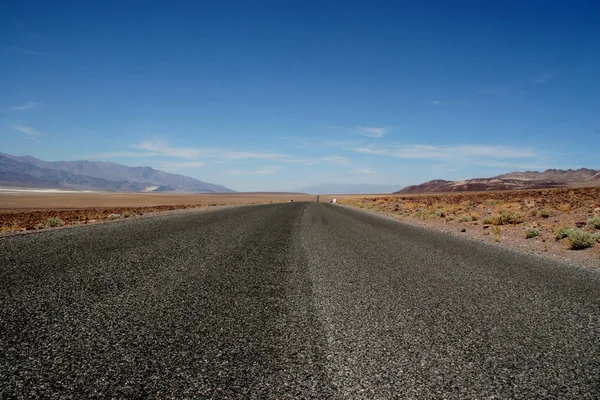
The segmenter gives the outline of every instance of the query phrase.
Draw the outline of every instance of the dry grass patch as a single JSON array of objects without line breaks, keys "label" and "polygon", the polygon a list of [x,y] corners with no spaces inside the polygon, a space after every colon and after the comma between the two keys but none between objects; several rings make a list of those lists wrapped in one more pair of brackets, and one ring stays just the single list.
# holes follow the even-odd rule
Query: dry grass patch
[{"label": "dry grass patch", "polygon": [[[370,197],[338,197],[338,202],[389,214],[400,220],[413,224],[462,235],[484,241],[502,242],[503,245],[540,253],[550,253],[564,258],[568,261],[577,260],[600,269],[600,246],[594,246],[600,239],[600,187],[567,189],[543,189],[520,191],[474,192],[385,196],[378,201]],[[575,252],[569,249],[581,250]]]}]

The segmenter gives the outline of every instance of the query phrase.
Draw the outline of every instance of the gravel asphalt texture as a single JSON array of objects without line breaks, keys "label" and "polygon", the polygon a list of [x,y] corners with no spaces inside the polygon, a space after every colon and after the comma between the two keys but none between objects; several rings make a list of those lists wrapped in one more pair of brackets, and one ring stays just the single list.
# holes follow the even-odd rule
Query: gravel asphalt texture
[{"label": "gravel asphalt texture", "polygon": [[245,398],[486,399],[600,399],[600,273],[430,231],[330,204],[294,203],[240,207],[206,213],[188,213],[0,238],[0,398],[201,398],[230,399]]}]

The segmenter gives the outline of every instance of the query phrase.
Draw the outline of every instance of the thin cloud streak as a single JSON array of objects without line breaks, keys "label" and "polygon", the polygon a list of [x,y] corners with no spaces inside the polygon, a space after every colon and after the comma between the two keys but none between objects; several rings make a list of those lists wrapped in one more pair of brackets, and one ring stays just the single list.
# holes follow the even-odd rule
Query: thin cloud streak
[{"label": "thin cloud streak", "polygon": [[483,94],[496,96],[501,97],[505,96],[508,94],[508,90],[503,89],[499,88],[495,88],[497,89],[485,89],[480,91],[479,93]]},{"label": "thin cloud streak", "polygon": [[37,51],[28,49],[20,48],[15,48],[15,52],[16,51],[20,53],[28,55],[41,56],[48,56],[53,55],[50,53]]},{"label": "thin cloud streak", "polygon": [[178,170],[188,168],[193,168],[206,166],[207,164],[206,162],[198,161],[193,161],[191,162],[174,162],[162,163],[160,164],[160,168],[167,170]]},{"label": "thin cloud streak", "polygon": [[388,131],[388,129],[380,127],[359,127],[359,133],[364,136],[374,138],[380,138],[384,136]]},{"label": "thin cloud streak", "polygon": [[460,146],[440,146],[422,145],[418,144],[416,145],[405,145],[385,147],[374,147],[376,146],[354,148],[353,151],[360,153],[386,156],[407,159],[424,159],[450,161],[459,161],[467,159],[471,160],[478,159],[527,159],[539,157],[536,153],[530,150],[515,149],[510,147],[502,146],[458,145]]},{"label": "thin cloud streak", "polygon": [[240,169],[230,170],[226,173],[233,175],[268,175],[276,173],[280,171],[282,169],[279,167],[265,167],[261,168],[252,170],[244,170]]},{"label": "thin cloud streak", "polygon": [[540,85],[549,82],[554,79],[556,74],[554,73],[546,73],[540,75],[533,80],[533,84],[536,85]]},{"label": "thin cloud streak", "polygon": [[26,136],[30,138],[34,138],[40,136],[40,132],[39,132],[32,128],[22,125],[11,125],[11,128],[26,135]]},{"label": "thin cloud streak", "polygon": [[380,138],[384,136],[390,130],[382,127],[374,127],[372,126],[368,127],[360,126],[356,127],[338,126],[332,126],[325,126],[329,129],[341,130],[355,133],[364,136],[374,138]]},{"label": "thin cloud streak", "polygon": [[140,157],[168,157],[181,158],[191,160],[196,160],[200,158],[209,158],[223,160],[265,160],[288,163],[293,163],[309,165],[312,164],[310,160],[306,159],[295,158],[289,155],[285,154],[266,152],[258,152],[240,151],[210,148],[184,147],[176,147],[170,146],[159,140],[148,140],[132,146],[134,148],[141,151],[122,151],[98,153],[89,157],[92,158],[99,158]]},{"label": "thin cloud streak", "polygon": [[341,156],[330,156],[326,157],[322,157],[321,160],[328,162],[332,164],[344,165],[349,164],[349,162],[348,158]]},{"label": "thin cloud streak", "polygon": [[133,147],[140,150],[144,150],[153,153],[157,153],[158,155],[192,159],[207,155],[208,154],[207,150],[198,148],[185,148],[171,147],[160,141],[144,141],[138,145],[134,145]]},{"label": "thin cloud streak", "polygon": [[23,105],[11,107],[10,110],[27,110],[35,108],[37,106],[41,105],[41,103],[35,102],[30,102]]},{"label": "thin cloud streak", "polygon": [[121,151],[110,152],[98,153],[86,156],[82,156],[78,158],[101,159],[121,158],[132,157],[149,157],[160,156],[160,153],[152,152],[143,152]]}]

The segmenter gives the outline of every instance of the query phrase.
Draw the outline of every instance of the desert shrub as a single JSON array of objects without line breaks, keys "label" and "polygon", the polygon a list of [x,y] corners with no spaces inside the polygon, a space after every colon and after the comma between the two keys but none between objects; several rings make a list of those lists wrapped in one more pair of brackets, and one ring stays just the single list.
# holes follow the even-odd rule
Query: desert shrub
[{"label": "desert shrub", "polygon": [[596,242],[595,236],[588,232],[584,231],[580,229],[570,229],[568,233],[567,237],[571,244],[570,248],[574,250],[584,249],[589,248],[594,246]]},{"label": "desert shrub", "polygon": [[533,238],[539,236],[541,233],[542,232],[540,228],[532,227],[530,227],[525,230],[526,239],[527,238]]},{"label": "desert shrub", "polygon": [[522,223],[523,219],[522,215],[517,212],[509,210],[502,210],[499,215],[500,217],[500,221],[502,225],[515,224]]},{"label": "desert shrub", "polygon": [[125,218],[129,218],[131,215],[132,214],[128,211],[124,211],[126,212],[123,212],[122,216]]},{"label": "desert shrub", "polygon": [[600,232],[593,234],[593,238],[594,236],[595,241],[600,243]]},{"label": "desert shrub", "polygon": [[571,211],[571,207],[570,204],[566,203],[560,206],[560,210],[564,212],[568,212]]},{"label": "desert shrub", "polygon": [[524,203],[526,207],[530,208],[535,207],[535,199],[531,198],[527,198],[529,199],[524,199]]},{"label": "desert shrub", "polygon": [[20,230],[21,228],[19,221],[15,220],[14,219],[11,223],[3,224],[5,225],[0,225],[0,232],[11,231]]},{"label": "desert shrub", "polygon": [[500,242],[501,238],[501,228],[498,226],[494,226],[492,229],[492,231],[495,243],[496,242]]},{"label": "desert shrub", "polygon": [[60,218],[54,217],[55,218],[51,218],[47,219],[45,226],[48,227],[58,227],[63,226],[66,224]]},{"label": "desert shrub", "polygon": [[460,222],[471,222],[476,221],[478,220],[478,216],[474,214],[467,214],[469,215],[464,215],[460,218]]},{"label": "desert shrub", "polygon": [[494,217],[490,216],[486,217],[485,217],[482,222],[485,224],[495,225],[495,221],[496,221]]},{"label": "desert shrub", "polygon": [[537,215],[543,218],[549,218],[551,215],[551,211],[546,209],[542,209],[538,211]]},{"label": "desert shrub", "polygon": [[121,214],[117,214],[113,213],[108,216],[108,220],[114,220],[120,218]]},{"label": "desert shrub", "polygon": [[517,212],[510,210],[502,210],[499,214],[492,216],[487,217],[482,221],[486,224],[497,225],[504,225],[517,224],[522,222],[523,218],[521,214]]},{"label": "desert shrub", "polygon": [[600,216],[596,216],[587,220],[587,225],[592,228],[596,229],[600,229]]},{"label": "desert shrub", "polygon": [[573,228],[567,227],[562,227],[558,229],[555,234],[555,238],[556,240],[560,240],[566,238],[568,235],[570,230],[574,229]]}]

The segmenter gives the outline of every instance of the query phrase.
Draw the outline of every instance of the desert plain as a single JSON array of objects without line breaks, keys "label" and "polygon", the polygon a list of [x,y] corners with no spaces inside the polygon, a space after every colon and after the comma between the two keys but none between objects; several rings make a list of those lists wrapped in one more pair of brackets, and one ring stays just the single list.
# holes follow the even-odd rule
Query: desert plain
[{"label": "desert plain", "polygon": [[330,201],[334,196],[339,204],[381,214],[405,223],[464,237],[474,240],[556,259],[572,264],[600,270],[600,187],[595,187],[475,192],[463,192],[457,193],[351,196],[353,195],[321,196],[321,200]]},{"label": "desert plain", "polygon": [[152,214],[180,210],[200,210],[221,206],[259,204],[294,201],[314,201],[315,196],[295,193],[238,193],[216,194],[185,194],[82,192],[30,191],[7,190],[0,192],[0,231],[5,233],[40,230],[50,227],[47,221],[51,219],[65,225],[80,225]]},{"label": "desert plain", "polygon": [[[589,268],[600,269],[600,187],[426,194],[320,195],[320,202],[330,202],[335,198],[338,204],[384,215],[401,222],[439,231],[560,260]],[[163,214],[167,212],[200,211],[224,206],[277,203],[293,201],[316,201],[317,196],[299,193],[176,194],[141,193],[0,191],[0,235],[37,231],[59,226],[74,226]]]}]

